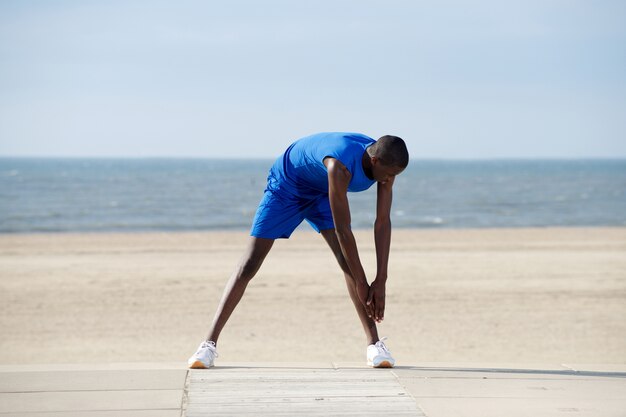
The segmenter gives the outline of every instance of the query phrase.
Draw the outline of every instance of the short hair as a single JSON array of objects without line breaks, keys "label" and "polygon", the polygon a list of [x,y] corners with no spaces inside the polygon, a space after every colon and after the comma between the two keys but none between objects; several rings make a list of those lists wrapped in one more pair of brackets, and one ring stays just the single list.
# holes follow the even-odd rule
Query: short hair
[{"label": "short hair", "polygon": [[404,169],[408,165],[409,157],[405,142],[400,137],[389,135],[384,135],[368,148],[368,154],[371,156],[376,156],[383,165],[399,167]]}]

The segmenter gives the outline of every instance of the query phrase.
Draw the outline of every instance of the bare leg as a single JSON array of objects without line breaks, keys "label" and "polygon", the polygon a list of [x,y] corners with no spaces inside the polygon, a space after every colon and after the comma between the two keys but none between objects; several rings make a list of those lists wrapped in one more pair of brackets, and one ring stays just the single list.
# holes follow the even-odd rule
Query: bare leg
[{"label": "bare leg", "polygon": [[327,230],[322,230],[321,233],[333,252],[342,270],[343,270],[350,297],[356,309],[365,332],[368,344],[375,344],[379,339],[375,321],[367,315],[364,307],[358,298],[356,291],[355,281],[351,275],[348,265],[344,258],[339,242],[335,233],[335,229],[329,229]]},{"label": "bare leg", "polygon": [[206,339],[217,343],[221,331],[242,297],[247,286],[250,281],[256,274],[273,244],[275,240],[261,238],[251,237],[249,244],[236,269],[231,276],[226,286],[212,324]]}]

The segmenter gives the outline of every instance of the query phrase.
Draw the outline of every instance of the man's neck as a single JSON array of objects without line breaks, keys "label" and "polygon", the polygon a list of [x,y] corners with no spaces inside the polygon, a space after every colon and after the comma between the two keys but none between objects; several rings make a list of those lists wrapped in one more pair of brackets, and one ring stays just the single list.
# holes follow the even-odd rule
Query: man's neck
[{"label": "man's neck", "polygon": [[362,165],[364,172],[369,179],[373,181],[374,178],[372,174],[372,168],[371,159],[367,151],[368,150],[365,150],[362,159]]}]

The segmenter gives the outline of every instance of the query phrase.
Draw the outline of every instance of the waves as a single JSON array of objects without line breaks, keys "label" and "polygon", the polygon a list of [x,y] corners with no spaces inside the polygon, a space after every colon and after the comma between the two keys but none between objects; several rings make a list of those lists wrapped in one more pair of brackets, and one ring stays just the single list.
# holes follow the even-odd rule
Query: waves
[{"label": "waves", "polygon": [[[109,231],[248,230],[264,188],[271,160],[135,159],[42,159],[0,158],[0,233]],[[392,215],[393,227],[444,228],[557,226],[626,226],[626,160],[538,160],[452,161],[412,160],[411,165],[395,181]],[[349,193],[353,228],[370,228],[375,220],[376,194],[376,185],[365,193]]]}]

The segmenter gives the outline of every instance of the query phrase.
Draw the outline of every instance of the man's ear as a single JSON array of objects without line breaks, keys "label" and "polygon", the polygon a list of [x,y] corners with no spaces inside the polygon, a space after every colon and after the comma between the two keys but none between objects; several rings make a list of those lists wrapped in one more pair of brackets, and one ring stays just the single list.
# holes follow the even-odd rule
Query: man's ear
[{"label": "man's ear", "polygon": [[372,165],[375,165],[379,163],[380,162],[378,158],[375,156],[373,156],[370,158]]}]

